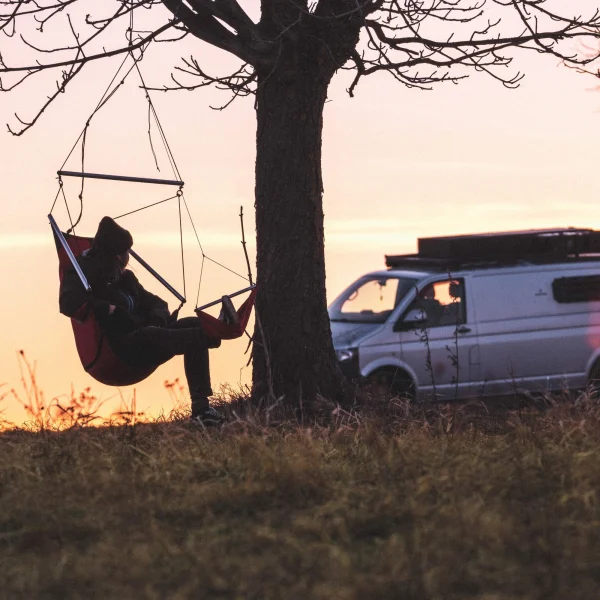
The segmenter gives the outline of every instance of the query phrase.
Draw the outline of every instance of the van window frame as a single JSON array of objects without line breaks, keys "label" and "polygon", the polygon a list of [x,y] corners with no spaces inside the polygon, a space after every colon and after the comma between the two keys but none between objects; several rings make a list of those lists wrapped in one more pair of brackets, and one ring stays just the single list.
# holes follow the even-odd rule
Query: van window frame
[{"label": "van window frame", "polygon": [[554,301],[560,304],[564,304],[594,302],[600,302],[600,275],[589,274],[589,275],[566,276],[553,279],[552,284],[552,293]]},{"label": "van window frame", "polygon": [[[389,271],[384,273],[370,273],[359,278],[344,290],[332,303],[328,308],[329,317],[331,322],[343,322],[359,324],[382,325],[388,322],[393,318],[393,314],[406,297],[417,287],[419,280],[415,277],[410,277],[403,274],[397,274]],[[398,280],[398,288],[396,292],[396,304],[392,310],[382,320],[369,318],[359,319],[344,317],[340,310],[342,305],[341,298],[352,290],[355,291],[367,282],[380,280],[378,279],[394,280]],[[400,295],[401,287],[400,282],[409,282],[406,291]],[[335,308],[338,312],[331,314]]]},{"label": "van window frame", "polygon": [[[466,284],[466,280],[465,276],[453,277],[447,275],[443,278],[429,281],[423,285],[419,285],[415,292],[415,296],[410,302],[407,308],[403,310],[394,324],[394,331],[398,332],[409,331],[417,329],[436,329],[442,327],[460,327],[468,322],[467,313]],[[420,293],[429,286],[445,282],[457,282],[462,285],[461,307],[460,305],[462,319],[458,320],[454,323],[444,323],[432,325],[426,322],[422,325],[413,323],[404,323],[404,319],[409,312],[414,309],[414,305]]]}]

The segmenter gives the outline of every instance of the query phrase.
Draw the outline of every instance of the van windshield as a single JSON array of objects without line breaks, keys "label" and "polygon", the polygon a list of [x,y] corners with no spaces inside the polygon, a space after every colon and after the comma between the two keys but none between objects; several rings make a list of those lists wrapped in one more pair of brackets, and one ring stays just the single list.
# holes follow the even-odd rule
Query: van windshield
[{"label": "van windshield", "polygon": [[359,279],[340,295],[332,304],[329,309],[330,320],[335,321],[363,323],[384,323],[397,305],[411,288],[415,286],[418,280],[404,277],[391,276],[366,276]]}]

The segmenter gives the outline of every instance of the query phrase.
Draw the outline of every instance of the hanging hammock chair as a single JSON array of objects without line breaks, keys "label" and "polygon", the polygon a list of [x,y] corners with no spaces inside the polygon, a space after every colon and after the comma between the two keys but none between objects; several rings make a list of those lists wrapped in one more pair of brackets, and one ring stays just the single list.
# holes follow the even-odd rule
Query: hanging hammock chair
[{"label": "hanging hammock chair", "polygon": [[[176,195],[142,208],[147,208],[174,199],[178,199],[180,231],[182,250],[183,294],[181,294],[162,277],[132,249],[129,254],[135,259],[180,300],[179,310],[186,301],[185,292],[185,267],[183,260],[182,201],[190,219],[202,254],[202,274],[205,258],[245,279],[242,275],[205,256],[182,191],[183,183],[139,69],[139,60],[132,56],[134,64],[127,74],[136,68],[145,90],[150,112],[154,117],[170,162],[177,180],[156,179],[83,172],[83,162],[86,134],[92,117],[88,119],[85,127],[58,173],[59,188],[48,216],[53,232],[59,263],[59,278],[61,282],[68,269],[75,269],[84,288],[91,294],[92,290],[76,259],[92,245],[93,238],[77,236],[74,231],[83,210],[83,182],[87,179],[99,179],[178,186],[179,190]],[[155,371],[158,366],[139,367],[125,363],[113,350],[103,333],[90,306],[86,303],[71,320],[77,350],[84,369],[97,381],[112,386],[124,386],[138,383]],[[249,296],[237,311],[239,322],[235,324],[227,324],[204,312],[206,308],[218,304],[220,299],[195,309],[196,314],[200,320],[208,336],[223,339],[233,339],[241,337],[246,329],[256,296],[256,288],[250,279],[250,286],[233,293],[230,298],[249,291]],[[79,217],[66,233],[62,232],[52,214],[58,198],[62,194],[70,221],[71,215],[62,182],[62,176],[82,178],[82,186],[80,195],[81,209]],[[82,172],[77,172],[62,170],[80,140],[82,140]],[[117,88],[122,85],[127,75],[111,91],[111,85],[117,80],[118,70],[92,116],[114,95]],[[136,209],[115,219],[143,210]],[[201,290],[198,284],[198,296]]]},{"label": "hanging hammock chair", "polygon": [[[123,386],[136,384],[148,377],[159,366],[141,367],[128,365],[114,352],[102,331],[89,305],[84,305],[71,321],[78,354],[84,370],[99,382],[113,386]],[[250,290],[250,294],[237,311],[239,323],[234,324],[225,323],[202,310],[221,302],[215,301],[194,310],[200,320],[206,333],[210,337],[229,340],[241,337],[246,329],[256,296],[256,286],[251,286],[231,294],[230,298]],[[53,231],[59,263],[59,281],[62,282],[65,272],[76,267],[74,262],[85,251],[92,247],[93,238],[82,237],[64,233],[59,230],[53,217],[49,215]],[[185,302],[184,298],[177,293],[166,281],[162,280],[163,284]],[[133,255],[145,268],[150,267],[133,251]],[[82,282],[85,288],[86,283]]]},{"label": "hanging hammock chair", "polygon": [[[114,352],[102,332],[93,312],[88,305],[84,305],[79,313],[71,320],[74,337],[79,357],[85,371],[98,381],[107,385],[116,386],[123,386],[135,384],[143,380],[156,370],[157,366],[147,367],[133,367],[124,363]],[[74,267],[71,260],[59,237],[55,232],[54,236],[59,262],[59,279],[61,283],[65,273]],[[63,237],[75,258],[79,257],[81,253],[90,248],[92,244],[93,239],[64,234]]]}]

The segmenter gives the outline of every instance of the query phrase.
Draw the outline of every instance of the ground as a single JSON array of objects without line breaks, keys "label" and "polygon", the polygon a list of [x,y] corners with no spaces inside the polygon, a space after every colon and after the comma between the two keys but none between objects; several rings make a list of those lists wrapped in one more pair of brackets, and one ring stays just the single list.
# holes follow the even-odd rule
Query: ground
[{"label": "ground", "polygon": [[348,411],[324,404],[320,416],[302,423],[276,408],[270,412],[235,401],[228,426],[217,430],[196,429],[177,419],[148,424],[73,427],[63,431],[13,429],[0,434],[0,596],[6,598],[334,598],[487,599],[590,599],[600,597],[600,516],[597,503],[600,486],[600,409],[594,400],[583,396],[544,402],[535,408],[519,403],[493,410],[481,404],[414,407],[396,398],[383,406]]}]

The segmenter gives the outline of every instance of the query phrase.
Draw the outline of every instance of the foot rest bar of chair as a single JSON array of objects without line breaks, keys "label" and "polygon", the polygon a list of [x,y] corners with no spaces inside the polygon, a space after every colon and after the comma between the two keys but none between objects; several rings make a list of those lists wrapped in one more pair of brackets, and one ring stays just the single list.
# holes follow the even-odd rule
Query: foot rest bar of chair
[{"label": "foot rest bar of chair", "polygon": [[181,302],[185,303],[187,299],[183,296],[170,284],[152,267],[134,251],[130,248],[130,255],[132,256],[161,283]]},{"label": "foot rest bar of chair", "polygon": [[181,187],[184,185],[184,181],[149,178],[135,177],[116,175],[92,173],[67,171],[60,170],[56,173],[60,176],[99,179],[121,181],[144,183],[167,185],[171,185]]},{"label": "foot rest bar of chair", "polygon": [[57,224],[53,216],[49,213],[48,218],[54,232],[60,242],[82,283],[86,291],[91,291],[91,287],[88,282],[86,277],[78,263],[74,255],[63,234]]},{"label": "foot rest bar of chair", "polygon": [[[252,285],[248,287],[228,295],[231,298],[252,290],[256,287],[256,285]],[[195,310],[203,310],[212,306],[219,304],[221,301],[221,299],[219,299],[204,305],[196,308]]]}]

